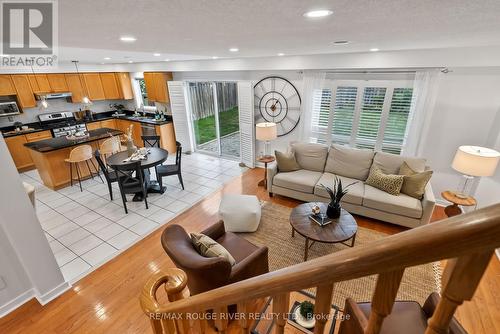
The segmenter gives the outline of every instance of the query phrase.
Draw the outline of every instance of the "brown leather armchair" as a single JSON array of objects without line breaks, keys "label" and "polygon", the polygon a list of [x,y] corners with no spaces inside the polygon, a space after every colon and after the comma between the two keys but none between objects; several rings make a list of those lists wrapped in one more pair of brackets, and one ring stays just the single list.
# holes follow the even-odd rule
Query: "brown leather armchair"
[{"label": "brown leather armchair", "polygon": [[[439,302],[440,298],[438,294],[434,292],[427,299],[422,307],[416,301],[395,301],[391,314],[384,319],[380,333],[383,334],[398,334],[402,333],[409,334],[423,334],[427,326],[427,321],[433,314]],[[368,322],[371,310],[371,303],[357,303],[348,297],[345,304],[345,315],[349,314],[349,319],[342,320],[338,334],[363,334]],[[449,334],[468,334],[465,330],[455,318],[452,318],[449,328]]]},{"label": "brown leather armchair", "polygon": [[189,235],[181,226],[175,224],[167,226],[162,234],[161,241],[163,248],[178,268],[186,272],[188,279],[187,284],[192,295],[198,294],[213,289],[249,278],[263,274],[268,272],[268,248],[256,246],[245,239],[225,230],[223,221],[220,221],[207,229],[201,232],[218,242],[229,251],[236,261],[235,265],[231,266],[227,260],[219,257],[215,258],[209,258],[201,256],[194,248]]}]

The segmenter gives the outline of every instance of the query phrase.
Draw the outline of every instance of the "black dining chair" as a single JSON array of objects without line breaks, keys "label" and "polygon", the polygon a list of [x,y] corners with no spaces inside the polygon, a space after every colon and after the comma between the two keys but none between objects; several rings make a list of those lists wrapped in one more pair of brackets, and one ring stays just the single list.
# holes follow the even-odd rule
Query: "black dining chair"
[{"label": "black dining chair", "polygon": [[177,175],[183,190],[184,190],[184,186],[182,177],[181,172],[181,163],[182,151],[182,147],[180,143],[176,141],[176,153],[175,164],[160,165],[156,167],[157,175],[157,179],[160,187],[162,187],[162,177],[168,176]]},{"label": "black dining chair", "polygon": [[[133,162],[123,165],[116,165],[110,166],[114,169],[118,183],[124,207],[126,213],[128,214],[128,210],[126,204],[127,200],[126,198],[126,194],[136,194],[141,193],[145,203],[146,209],[148,209],[147,196],[147,192],[143,174],[141,167],[141,161]],[[131,171],[135,171],[135,178],[130,173]]]},{"label": "black dining chair", "polygon": [[[117,182],[117,175],[114,170],[107,166],[103,160],[100,152],[98,148],[94,153],[95,159],[97,160],[99,167],[103,173],[107,182],[108,187],[111,201],[113,200],[113,198],[112,183]],[[129,171],[128,173],[130,176],[133,172]]]},{"label": "black dining chair", "polygon": [[145,135],[141,136],[141,138],[143,141],[144,148],[145,147],[155,147],[160,148],[160,136],[156,135]]}]

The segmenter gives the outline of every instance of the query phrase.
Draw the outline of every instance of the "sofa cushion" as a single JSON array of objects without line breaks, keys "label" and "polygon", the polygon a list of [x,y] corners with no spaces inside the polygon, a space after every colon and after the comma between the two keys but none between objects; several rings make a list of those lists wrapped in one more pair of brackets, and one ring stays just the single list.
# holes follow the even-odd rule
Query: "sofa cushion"
[{"label": "sofa cushion", "polygon": [[416,172],[423,172],[425,169],[426,159],[420,158],[411,157],[403,156],[382,152],[376,152],[374,157],[373,164],[378,167],[386,174],[398,174],[401,166],[403,162],[407,162],[408,166]]},{"label": "sofa cushion", "polygon": [[335,144],[331,146],[326,163],[325,172],[356,179],[363,181],[367,179],[374,155],[374,151],[367,149],[359,149]]},{"label": "sofa cushion", "polygon": [[301,168],[312,171],[323,172],[328,152],[328,146],[322,144],[312,143],[293,143],[291,146],[294,153],[297,161]]},{"label": "sofa cushion", "polygon": [[399,171],[399,175],[404,175],[404,179],[403,184],[401,189],[401,193],[408,195],[417,199],[421,200],[425,191],[425,188],[431,177],[434,171],[429,170],[419,173],[410,168],[406,162],[404,162],[401,167]]},{"label": "sofa cushion", "polygon": [[376,166],[372,166],[370,173],[366,181],[366,184],[375,187],[388,193],[392,195],[397,195],[399,194],[404,181],[404,175],[384,174],[380,168]]},{"label": "sofa cushion", "polygon": [[273,185],[306,193],[313,193],[315,185],[316,185],[322,174],[321,172],[317,172],[303,169],[297,171],[280,173],[276,174],[273,179]]},{"label": "sofa cushion", "polygon": [[293,152],[289,152],[285,153],[279,151],[275,151],[275,155],[278,168],[279,171],[284,172],[288,172],[295,171],[301,169],[296,160],[295,156]]},{"label": "sofa cushion", "polygon": [[365,184],[365,189],[363,201],[363,206],[395,214],[418,219],[422,217],[422,205],[420,200],[411,197],[404,194],[400,194],[397,196],[391,195],[383,191],[369,185]]},{"label": "sofa cushion", "polygon": [[[362,202],[364,194],[364,183],[359,180],[337,175],[340,179],[344,187],[354,182],[348,189],[348,193],[343,197],[342,202],[350,203],[357,205],[362,205]],[[331,187],[334,179],[335,175],[330,173],[324,173],[319,180],[314,190],[314,194],[318,196],[324,197],[328,199],[330,198],[328,193],[321,184]]]}]

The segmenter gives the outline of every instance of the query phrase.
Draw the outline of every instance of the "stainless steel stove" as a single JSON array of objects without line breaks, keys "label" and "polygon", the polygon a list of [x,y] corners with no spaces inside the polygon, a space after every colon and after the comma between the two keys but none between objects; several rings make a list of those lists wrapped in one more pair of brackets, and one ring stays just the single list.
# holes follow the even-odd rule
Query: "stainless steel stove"
[{"label": "stainless steel stove", "polygon": [[76,122],[72,112],[60,112],[58,113],[42,114],[38,115],[38,119],[42,125],[48,125],[52,128],[51,130],[54,137],[60,137],[73,134],[77,132],[86,130],[85,124],[76,124]]}]

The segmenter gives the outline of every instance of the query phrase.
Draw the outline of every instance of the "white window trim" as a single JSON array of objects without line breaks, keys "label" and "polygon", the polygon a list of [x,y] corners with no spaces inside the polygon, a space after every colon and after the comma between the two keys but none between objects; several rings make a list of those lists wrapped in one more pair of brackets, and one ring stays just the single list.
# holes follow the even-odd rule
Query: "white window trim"
[{"label": "white window trim", "polygon": [[142,97],[142,93],[139,85],[138,80],[142,80],[145,78],[141,77],[134,77],[132,83],[133,92],[134,92],[136,108],[139,110],[142,104],[144,108],[144,111],[149,112],[156,112],[157,108],[156,106],[148,106],[144,105],[144,102]]}]

